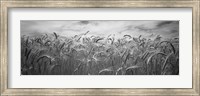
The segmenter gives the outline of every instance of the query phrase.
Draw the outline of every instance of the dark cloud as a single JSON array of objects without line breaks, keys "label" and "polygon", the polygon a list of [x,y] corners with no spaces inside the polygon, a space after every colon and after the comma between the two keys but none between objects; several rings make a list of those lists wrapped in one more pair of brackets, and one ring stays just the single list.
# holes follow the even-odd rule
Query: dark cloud
[{"label": "dark cloud", "polygon": [[163,21],[159,23],[158,22],[157,27],[161,27],[172,23],[175,21]]},{"label": "dark cloud", "polygon": [[177,33],[179,31],[177,29],[173,29],[173,31],[172,29],[170,33]]},{"label": "dark cloud", "polygon": [[81,21],[78,23],[82,24],[86,24],[85,25],[89,24],[89,21]]},{"label": "dark cloud", "polygon": [[136,26],[135,28],[141,31],[145,31],[148,32],[154,29],[150,28],[143,27],[145,26],[143,25],[139,25],[141,26]]}]

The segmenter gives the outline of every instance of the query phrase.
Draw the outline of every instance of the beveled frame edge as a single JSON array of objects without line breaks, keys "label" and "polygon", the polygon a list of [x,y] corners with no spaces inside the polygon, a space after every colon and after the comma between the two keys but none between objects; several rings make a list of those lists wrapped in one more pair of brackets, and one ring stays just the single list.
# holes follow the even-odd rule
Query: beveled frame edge
[{"label": "beveled frame edge", "polygon": [[[5,95],[3,96],[10,95],[174,95],[188,95],[199,96],[200,94],[199,82],[200,78],[199,64],[200,50],[200,32],[199,27],[200,27],[199,23],[200,11],[200,1],[198,0],[176,0],[172,1],[164,0],[145,0],[133,1],[127,0],[129,1],[121,0],[112,0],[107,1],[103,0],[99,1],[94,1],[90,0],[84,1],[70,0],[66,1],[40,0],[34,0],[36,1],[30,0],[0,0],[1,2],[0,18],[1,24],[0,29],[1,27],[0,38],[0,91],[1,95]],[[193,69],[193,88],[183,89],[148,89],[139,89],[135,88],[131,89],[126,88],[120,89],[107,89],[103,88],[85,89],[45,89],[9,89],[8,86],[8,46],[8,9],[14,7],[23,7],[21,8],[28,7],[38,8],[57,7],[77,7],[81,8],[90,7],[118,7],[122,8],[126,7],[151,8],[161,8],[182,7],[180,8],[187,7],[191,7],[193,12],[192,11],[193,17],[192,15],[193,21],[193,32],[192,37],[193,41],[192,48],[193,52],[192,53],[193,59],[192,57]]]}]

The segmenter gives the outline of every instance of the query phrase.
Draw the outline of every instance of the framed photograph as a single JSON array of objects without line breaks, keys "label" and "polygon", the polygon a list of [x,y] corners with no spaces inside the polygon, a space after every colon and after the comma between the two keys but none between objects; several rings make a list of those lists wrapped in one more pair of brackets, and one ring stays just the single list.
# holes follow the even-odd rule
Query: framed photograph
[{"label": "framed photograph", "polygon": [[114,1],[110,0],[106,1],[102,0],[98,1],[94,0],[79,1],[71,0],[60,0],[56,1],[48,0],[1,0],[1,29],[0,66],[1,78],[0,87],[2,96],[15,95],[104,95],[174,95],[190,95],[199,96],[199,72],[199,61],[200,51],[199,40],[200,36],[199,31],[199,26],[200,0],[173,0],[175,1],[161,0],[156,1],[150,0],[129,1],[123,0],[118,0]]}]

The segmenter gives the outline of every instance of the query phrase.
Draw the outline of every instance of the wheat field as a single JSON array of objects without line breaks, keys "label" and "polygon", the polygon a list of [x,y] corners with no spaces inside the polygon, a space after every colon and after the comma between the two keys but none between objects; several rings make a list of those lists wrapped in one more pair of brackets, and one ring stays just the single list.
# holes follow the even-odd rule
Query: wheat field
[{"label": "wheat field", "polygon": [[69,37],[62,36],[55,32],[48,33],[35,36],[29,36],[25,35],[21,36],[21,74],[24,75],[179,75],[179,38],[170,38],[164,39],[161,35],[156,35],[155,38],[147,38],[142,35],[136,36],[138,37],[127,34],[122,36],[122,38],[115,38],[114,33],[107,36],[88,35],[89,31],[86,32]]}]

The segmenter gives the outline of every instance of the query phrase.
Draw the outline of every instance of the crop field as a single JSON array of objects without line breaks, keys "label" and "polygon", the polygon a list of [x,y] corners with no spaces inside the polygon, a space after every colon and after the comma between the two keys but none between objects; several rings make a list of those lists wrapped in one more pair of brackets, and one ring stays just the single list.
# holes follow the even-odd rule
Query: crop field
[{"label": "crop field", "polygon": [[114,34],[106,35],[108,36],[88,35],[91,31],[86,31],[86,32],[69,37],[62,36],[55,32],[48,33],[35,36],[29,36],[25,35],[21,36],[21,74],[24,75],[179,75],[179,38],[164,38],[160,35],[156,35],[155,38],[149,38],[142,36],[144,35],[135,36],[127,34],[122,36],[122,38],[115,38]]}]

